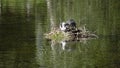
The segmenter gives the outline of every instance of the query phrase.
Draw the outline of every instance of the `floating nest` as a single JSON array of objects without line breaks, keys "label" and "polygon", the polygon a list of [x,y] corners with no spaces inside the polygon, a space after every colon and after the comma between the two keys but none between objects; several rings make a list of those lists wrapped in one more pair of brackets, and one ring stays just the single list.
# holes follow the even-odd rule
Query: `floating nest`
[{"label": "floating nest", "polygon": [[[86,30],[85,26],[78,28],[74,30],[72,30],[68,32],[61,31],[59,28],[55,28],[48,33],[45,33],[45,38],[56,41],[61,41],[62,40],[69,41],[73,40],[76,41],[77,39],[77,41],[81,39],[81,38],[92,39],[98,38],[98,36],[97,35],[93,33],[88,30]],[[78,30],[79,30],[79,31],[78,32]],[[75,31],[76,31],[76,32],[75,33]]]},{"label": "floating nest", "polygon": [[61,31],[60,29],[54,29],[48,33],[45,33],[45,38],[52,40],[60,41],[63,40],[68,40],[72,37],[70,33]]}]

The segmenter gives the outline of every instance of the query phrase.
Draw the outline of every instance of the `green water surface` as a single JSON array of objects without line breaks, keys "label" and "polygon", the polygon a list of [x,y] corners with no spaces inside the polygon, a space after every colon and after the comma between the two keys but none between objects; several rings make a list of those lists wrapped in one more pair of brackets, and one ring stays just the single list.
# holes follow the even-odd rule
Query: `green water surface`
[{"label": "green water surface", "polygon": [[[0,68],[120,68],[120,0],[0,0]],[[95,39],[82,42],[69,42],[66,44],[66,48],[64,51],[61,47],[61,43],[56,43],[56,44],[51,41],[46,40],[44,37],[44,33],[49,32],[52,27],[55,26],[59,27],[58,26],[60,22],[65,21],[71,18],[75,20],[77,24],[77,26],[80,26],[86,24],[86,26],[91,32],[96,31],[96,34],[100,37],[97,39]]]}]

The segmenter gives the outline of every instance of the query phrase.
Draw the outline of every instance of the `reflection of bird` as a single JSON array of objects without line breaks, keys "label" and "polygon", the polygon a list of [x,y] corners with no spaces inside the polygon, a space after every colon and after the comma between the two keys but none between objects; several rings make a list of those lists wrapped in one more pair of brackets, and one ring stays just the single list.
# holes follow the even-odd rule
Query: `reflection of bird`
[{"label": "reflection of bird", "polygon": [[65,51],[66,42],[65,41],[61,41],[63,51],[64,49]]}]

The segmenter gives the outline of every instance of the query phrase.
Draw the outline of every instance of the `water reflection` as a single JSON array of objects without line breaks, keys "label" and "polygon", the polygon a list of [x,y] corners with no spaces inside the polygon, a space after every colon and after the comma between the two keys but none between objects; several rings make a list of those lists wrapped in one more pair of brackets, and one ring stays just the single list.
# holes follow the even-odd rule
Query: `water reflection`
[{"label": "water reflection", "polygon": [[[76,47],[72,46],[71,48],[71,43],[74,45],[79,44],[77,43],[81,43],[83,45],[88,45],[88,42],[93,39],[95,40],[97,38],[81,38],[78,40],[71,40],[67,41],[69,40],[64,40],[58,41],[56,42],[55,40],[51,40],[51,49],[54,50],[55,50],[56,44],[59,49],[64,51],[65,50],[71,51],[73,47],[74,48]],[[75,44],[73,44],[73,43],[74,43]]]},{"label": "water reflection", "polygon": [[[66,0],[0,0],[0,68],[119,68],[120,66],[120,58],[119,60],[120,54],[120,35],[119,37],[120,29],[119,19],[120,17],[119,9],[120,1],[118,0]],[[82,23],[87,24],[87,28],[93,31],[96,30],[97,35],[100,35],[98,39],[93,39],[91,40],[83,38],[82,40],[78,41],[69,41],[69,42],[65,40],[57,42],[53,41],[48,41],[45,39],[43,34],[50,31],[52,29],[49,27],[57,26],[61,22],[72,18],[76,19],[77,24],[78,24],[82,25],[79,23],[79,19],[86,18]],[[50,9],[46,6],[48,1],[52,1],[48,3],[52,3]],[[51,26],[51,19],[53,23],[52,24]]]},{"label": "water reflection", "polygon": [[[53,13],[55,15],[53,15],[57,25],[62,21],[67,20],[73,18],[75,18],[79,25],[79,20],[85,17],[86,18],[85,21],[81,22],[84,24],[86,23],[88,28],[93,31],[96,30],[97,34],[100,35],[100,38],[95,40],[89,40],[89,41],[86,39],[85,38],[78,42],[71,42],[61,41],[58,43],[54,42],[56,41],[51,41],[51,50],[50,50],[52,54],[51,55],[53,56],[50,63],[52,63],[54,68],[56,67],[63,68],[100,68],[104,68],[109,67],[111,68],[116,67],[120,67],[118,66],[119,60],[118,61],[115,59],[119,59],[117,58],[109,58],[112,57],[113,53],[111,53],[113,49],[115,52],[116,53],[120,53],[118,51],[114,50],[117,47],[113,48],[113,46],[114,46],[111,41],[113,38],[109,39],[108,35],[110,35],[112,33],[116,35],[119,31],[117,29],[115,34],[113,30],[118,27],[115,23],[117,24],[117,22],[111,22],[110,19],[113,20],[113,17],[111,16],[114,16],[114,19],[118,21],[117,18],[116,13],[118,13],[116,10],[118,9],[113,10],[113,6],[115,7],[115,2],[111,0],[107,1],[100,0],[98,1],[95,0],[91,1],[86,0],[82,1],[83,0],[68,1],[64,1],[58,0],[60,1],[53,1],[52,7]],[[119,57],[117,56],[120,56],[118,54],[114,54],[114,56]],[[114,28],[111,28],[113,23],[114,23]],[[120,40],[116,38],[115,38],[116,40]],[[118,43],[115,41],[114,41],[114,43]],[[117,8],[118,8],[118,4],[116,7]],[[114,14],[111,12],[115,12]],[[116,65],[116,60],[117,62],[117,64]],[[119,1],[116,2],[118,2],[120,3]],[[68,52],[67,50],[68,47]],[[119,44],[115,44],[117,45]],[[61,46],[62,45],[64,46]]]}]

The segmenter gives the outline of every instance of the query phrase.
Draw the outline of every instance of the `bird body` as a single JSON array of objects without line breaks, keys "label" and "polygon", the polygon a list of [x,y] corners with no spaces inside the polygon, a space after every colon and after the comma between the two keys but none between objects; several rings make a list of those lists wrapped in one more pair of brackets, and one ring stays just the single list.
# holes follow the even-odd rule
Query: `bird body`
[{"label": "bird body", "polygon": [[60,25],[60,30],[64,31],[65,32],[75,31],[76,29],[76,24],[74,20],[72,19],[69,20],[65,22],[62,22]]},{"label": "bird body", "polygon": [[74,28],[72,27],[76,28],[76,22],[72,19],[69,20],[65,23],[67,23],[71,26],[70,27]]},{"label": "bird body", "polygon": [[63,22],[60,24],[60,29],[63,31],[67,30],[66,29],[65,24],[67,23]]}]

